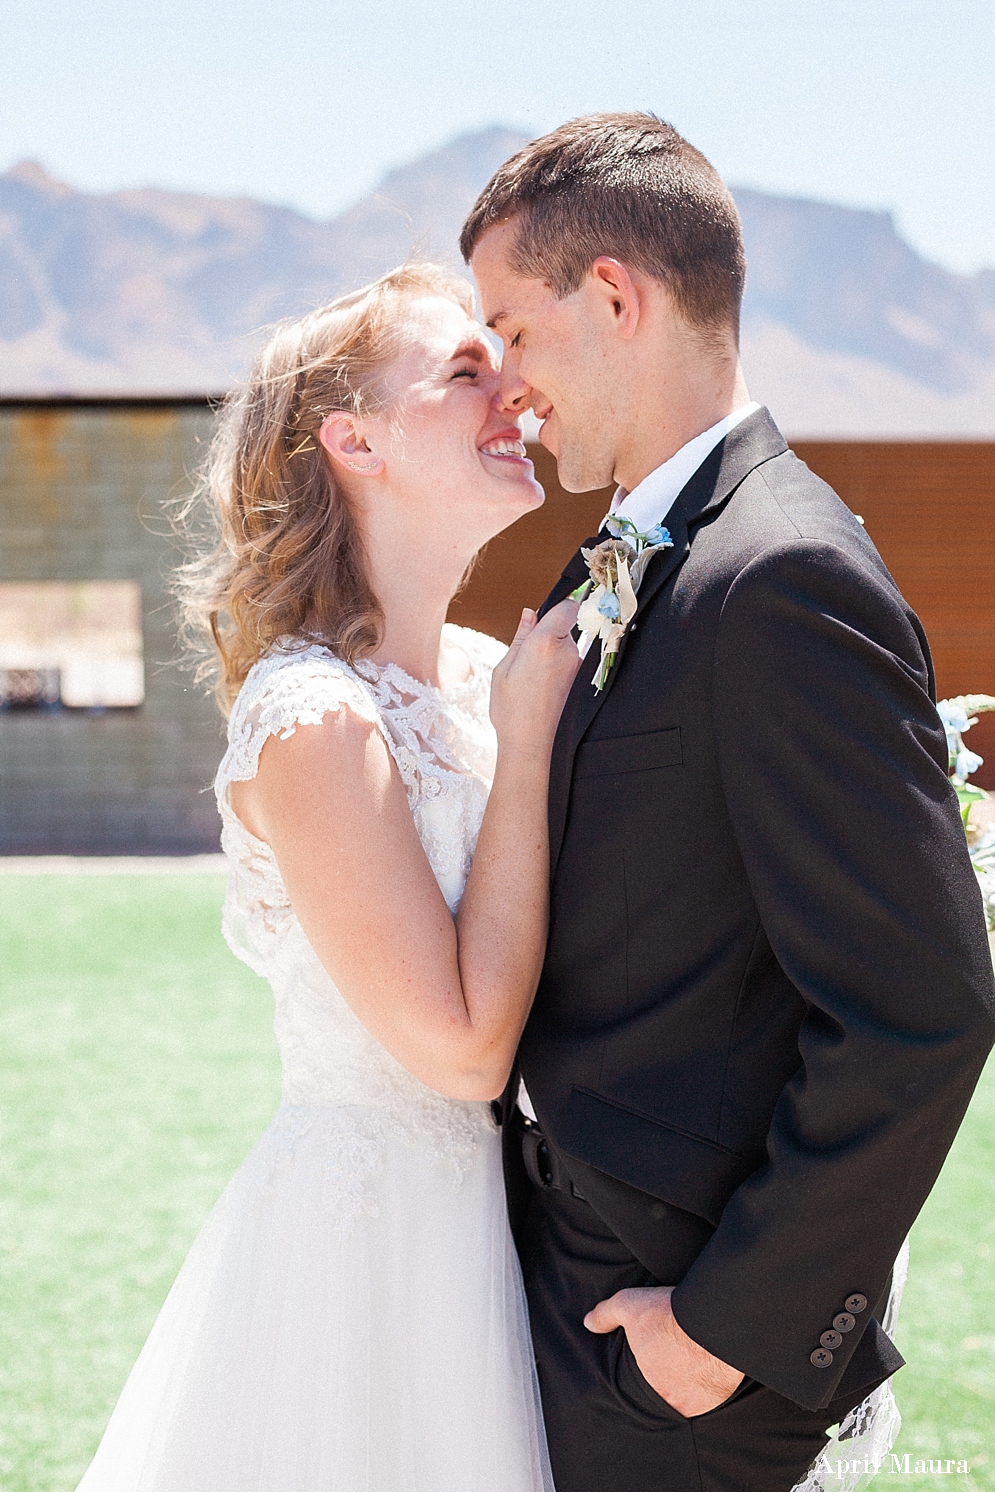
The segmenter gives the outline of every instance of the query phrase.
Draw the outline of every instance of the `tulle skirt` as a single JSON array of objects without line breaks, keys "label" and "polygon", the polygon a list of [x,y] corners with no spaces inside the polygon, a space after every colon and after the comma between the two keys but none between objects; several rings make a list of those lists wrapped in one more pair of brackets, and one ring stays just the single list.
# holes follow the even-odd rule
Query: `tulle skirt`
[{"label": "tulle skirt", "polygon": [[429,1150],[401,1137],[380,1146],[376,1167],[365,1179],[365,1203],[343,1227],[328,1193],[329,1115],[311,1125],[282,1109],[218,1202],[189,1254],[126,1384],[80,1492],[552,1492],[521,1279],[506,1217],[499,1134],[483,1133],[461,1180]]}]

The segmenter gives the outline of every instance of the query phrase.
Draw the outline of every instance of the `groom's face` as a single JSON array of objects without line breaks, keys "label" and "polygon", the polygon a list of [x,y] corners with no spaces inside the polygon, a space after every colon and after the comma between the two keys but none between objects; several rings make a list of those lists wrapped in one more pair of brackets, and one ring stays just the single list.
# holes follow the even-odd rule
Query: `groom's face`
[{"label": "groom's face", "polygon": [[557,460],[559,481],[567,491],[582,492],[608,485],[613,479],[615,460],[614,441],[620,392],[609,318],[605,314],[605,299],[585,283],[578,291],[560,299],[547,282],[518,274],[510,265],[515,227],[513,220],[486,230],[471,257],[485,323],[500,336],[504,349],[501,373],[501,391],[505,408],[519,415],[530,405],[541,422],[539,440]]}]

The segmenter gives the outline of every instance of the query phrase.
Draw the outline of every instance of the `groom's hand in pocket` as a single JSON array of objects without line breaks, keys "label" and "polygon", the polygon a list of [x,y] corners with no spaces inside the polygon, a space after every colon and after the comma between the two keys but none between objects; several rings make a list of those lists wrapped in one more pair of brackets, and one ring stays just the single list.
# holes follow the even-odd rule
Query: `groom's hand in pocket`
[{"label": "groom's hand in pocket", "polygon": [[626,1288],[599,1304],[585,1317],[584,1324],[593,1333],[608,1333],[622,1326],[640,1371],[651,1387],[679,1413],[687,1417],[703,1414],[716,1407],[735,1392],[745,1375],[708,1352],[683,1331],[673,1314],[670,1303],[673,1287]]}]

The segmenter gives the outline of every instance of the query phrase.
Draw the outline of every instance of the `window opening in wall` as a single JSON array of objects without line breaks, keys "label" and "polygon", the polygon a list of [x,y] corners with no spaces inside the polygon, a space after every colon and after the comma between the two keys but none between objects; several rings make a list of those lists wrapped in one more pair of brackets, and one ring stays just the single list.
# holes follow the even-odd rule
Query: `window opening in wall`
[{"label": "window opening in wall", "polygon": [[126,708],[138,706],[145,700],[140,586],[134,581],[97,581],[75,582],[0,582],[0,706],[1,710]]},{"label": "window opening in wall", "polygon": [[0,705],[8,709],[52,707],[60,704],[60,670],[51,668],[0,668]]}]

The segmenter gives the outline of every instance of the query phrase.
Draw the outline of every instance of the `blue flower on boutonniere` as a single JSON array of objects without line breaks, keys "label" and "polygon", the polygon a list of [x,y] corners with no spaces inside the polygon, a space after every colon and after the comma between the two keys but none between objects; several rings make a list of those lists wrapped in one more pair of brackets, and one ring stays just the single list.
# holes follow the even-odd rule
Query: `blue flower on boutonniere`
[{"label": "blue flower on boutonniere", "polygon": [[614,514],[609,514],[605,519],[602,525],[614,539],[622,539],[637,536],[637,531],[632,521],[624,517],[619,517]]},{"label": "blue flower on boutonniere", "polygon": [[601,641],[601,660],[593,681],[594,689],[600,693],[616,657],[621,640],[637,609],[636,595],[648,562],[658,550],[674,546],[669,531],[658,523],[647,534],[640,533],[629,519],[610,514],[603,525],[613,537],[590,549],[581,550],[591,577],[573,592],[573,598],[580,602],[577,623],[582,632],[581,647],[584,653],[596,637]]},{"label": "blue flower on boutonniere", "polygon": [[671,546],[672,542],[669,530],[659,523],[653,526],[644,536],[647,547]]}]

